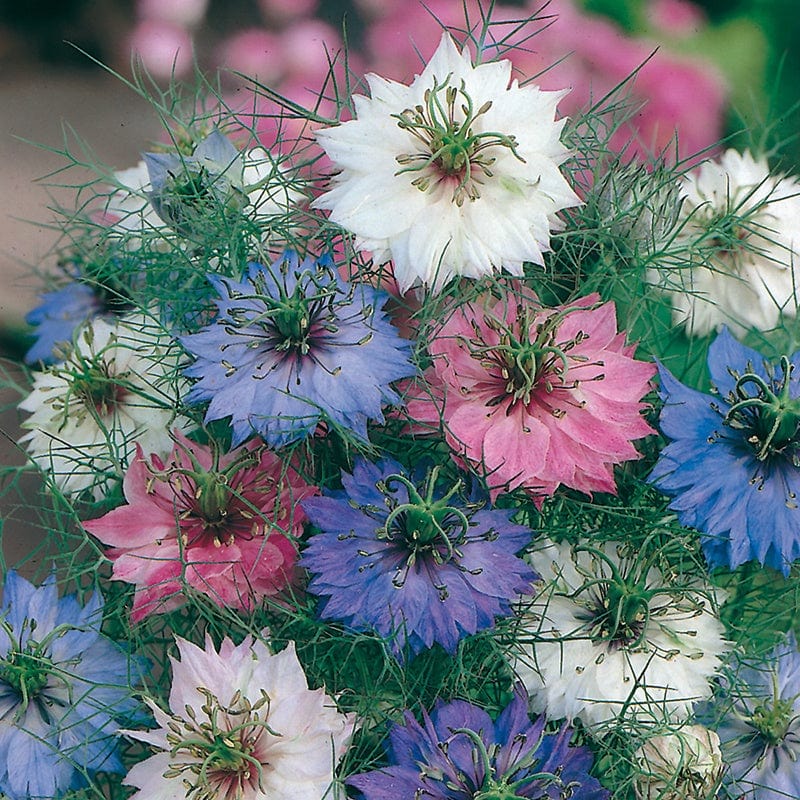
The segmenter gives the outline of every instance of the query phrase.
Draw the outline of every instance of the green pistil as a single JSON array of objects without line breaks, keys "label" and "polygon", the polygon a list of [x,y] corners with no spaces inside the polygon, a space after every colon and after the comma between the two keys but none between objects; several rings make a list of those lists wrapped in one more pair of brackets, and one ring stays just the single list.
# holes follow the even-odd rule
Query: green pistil
[{"label": "green pistil", "polygon": [[608,583],[602,602],[602,609],[596,618],[593,630],[593,638],[600,640],[621,642],[627,644],[635,642],[640,639],[649,614],[649,604],[647,595],[640,586],[621,580],[613,580]]},{"label": "green pistil", "polygon": [[287,349],[298,350],[304,355],[308,352],[309,348],[308,338],[310,333],[310,320],[308,304],[305,295],[298,286],[292,295],[285,298],[277,306],[272,321],[275,327],[282,337],[282,341],[277,349]]},{"label": "green pistil", "polygon": [[[554,379],[562,385],[568,370],[567,353],[584,340],[585,334],[579,331],[574,339],[567,342],[556,343],[555,339],[563,314],[554,314],[534,327],[530,309],[519,310],[514,326],[510,326],[489,316],[484,317],[484,323],[499,334],[499,344],[489,346],[476,343],[483,338],[481,331],[476,327],[476,341],[469,344],[471,354],[482,359],[485,367],[490,370],[500,368],[500,374],[506,382],[504,393],[491,400],[489,405],[498,405],[510,396],[513,404],[520,402],[528,406],[536,386],[542,386],[548,393],[554,390]],[[573,360],[578,361],[583,359],[573,355]]]},{"label": "green pistil", "polygon": [[225,475],[215,472],[194,472],[192,476],[196,485],[195,496],[197,504],[197,512],[209,528],[218,529],[224,526],[227,522],[228,510],[231,494]]},{"label": "green pistil", "polygon": [[256,704],[251,704],[238,691],[228,707],[222,707],[216,697],[205,689],[199,688],[206,701],[202,709],[208,720],[200,721],[192,708],[186,706],[188,720],[173,716],[167,736],[171,756],[176,759],[164,774],[167,779],[181,778],[187,790],[186,797],[192,800],[216,800],[220,786],[235,787],[238,793],[232,796],[240,797],[253,792],[256,787],[263,792],[262,775],[264,766],[253,755],[262,735],[279,736],[268,725],[269,699],[265,692]]},{"label": "green pistil", "polygon": [[[772,454],[781,452],[791,445],[797,444],[800,425],[800,398],[793,398],[790,393],[791,377],[794,367],[786,356],[781,356],[780,363],[783,378],[775,391],[759,375],[749,372],[737,379],[731,405],[725,417],[725,423],[732,427],[749,431],[748,441],[755,448],[757,460],[765,460]],[[754,387],[757,394],[751,395],[745,391],[748,386]]]},{"label": "green pistil", "polygon": [[[423,145],[424,151],[397,156],[396,161],[403,166],[396,174],[411,172],[421,173],[411,182],[421,191],[426,191],[443,177],[457,178],[458,182],[453,194],[453,201],[460,206],[467,200],[473,201],[480,196],[478,186],[484,178],[493,176],[491,168],[497,159],[488,152],[492,147],[506,147],[520,162],[525,161],[517,152],[516,137],[496,132],[474,133],[474,123],[492,107],[489,100],[476,110],[463,82],[459,89],[449,85],[450,75],[441,84],[434,78],[434,87],[424,92],[424,104],[391,116],[397,119],[400,128],[409,132]],[[459,98],[463,101],[456,109]]]},{"label": "green pistil", "polygon": [[773,697],[755,707],[749,721],[752,726],[757,730],[770,746],[778,746],[782,744],[796,715],[794,708],[796,698],[790,699],[781,699],[777,680],[777,676],[773,674]]},{"label": "green pistil", "polygon": [[[443,497],[433,500],[439,470],[438,466],[431,469],[422,492],[403,475],[391,474],[376,486],[386,497],[391,509],[384,525],[377,533],[378,538],[402,542],[409,549],[404,567],[398,571],[393,581],[398,588],[403,587],[408,570],[424,555],[431,557],[436,564],[444,564],[457,555],[457,548],[463,541],[469,529],[470,524],[464,510],[448,503],[461,488],[461,481],[457,482]],[[403,484],[408,494],[408,502],[398,503],[391,497],[392,487],[395,483]],[[442,601],[447,598],[447,588],[443,585],[438,587]]]},{"label": "green pistil", "polygon": [[108,365],[102,362],[96,363],[89,360],[81,360],[78,371],[71,373],[71,391],[80,398],[87,410],[91,411],[101,418],[106,418],[113,414],[117,406],[127,393],[118,376],[111,377],[108,372]]},{"label": "green pistil", "polygon": [[0,664],[0,678],[11,687],[23,701],[25,705],[37,696],[47,685],[52,668],[52,662],[41,654],[39,645],[30,640],[24,651],[12,650]]}]

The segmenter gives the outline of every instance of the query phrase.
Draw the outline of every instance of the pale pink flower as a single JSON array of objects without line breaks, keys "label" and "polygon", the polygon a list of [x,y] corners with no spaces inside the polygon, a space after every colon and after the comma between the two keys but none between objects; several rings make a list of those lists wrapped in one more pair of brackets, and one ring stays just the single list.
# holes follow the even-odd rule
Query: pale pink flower
[{"label": "pale pink flower", "polygon": [[140,446],[122,484],[126,503],[101,517],[83,523],[86,530],[110,547],[106,554],[113,563],[113,578],[136,585],[132,614],[135,622],[151,613],[168,611],[182,604],[184,584],[204,594],[223,607],[250,610],[262,598],[279,593],[292,581],[296,557],[295,539],[300,535],[305,517],[298,502],[317,492],[271,451],[253,442],[219,457],[207,446],[199,445],[176,433],[173,450],[165,464],[156,454],[146,460]]},{"label": "pale pink flower", "polygon": [[143,19],[135,27],[128,38],[128,49],[140,59],[148,72],[156,79],[168,79],[172,77],[184,77],[190,73],[193,61],[193,43],[191,35],[185,28],[167,21],[154,19]]},{"label": "pale pink flower", "polygon": [[263,642],[247,636],[239,646],[224,637],[218,653],[207,636],[204,650],[183,639],[176,638],[180,661],[172,657],[172,681],[168,713],[149,701],[158,728],[148,731],[124,731],[130,737],[157,748],[157,753],[134,766],[123,781],[139,790],[130,800],[177,800],[183,798],[210,800],[269,800],[276,797],[297,800],[319,800],[332,797],[333,768],[345,752],[356,726],[353,715],[340,713],[323,688],[311,690],[291,642],[281,653],[272,654]]},{"label": "pale pink flower", "polygon": [[433,365],[424,373],[428,386],[418,384],[409,388],[407,410],[421,432],[423,424],[438,431],[442,420],[446,439],[458,461],[485,475],[492,494],[523,487],[538,503],[562,485],[586,492],[615,492],[613,465],[640,457],[632,442],[653,432],[642,416],[642,398],[656,369],[653,364],[633,360],[633,347],[625,345],[625,335],[617,332],[614,303],[600,304],[599,295],[591,295],[559,308],[543,308],[534,297],[518,287],[504,299],[462,305],[435,331],[429,346]]}]

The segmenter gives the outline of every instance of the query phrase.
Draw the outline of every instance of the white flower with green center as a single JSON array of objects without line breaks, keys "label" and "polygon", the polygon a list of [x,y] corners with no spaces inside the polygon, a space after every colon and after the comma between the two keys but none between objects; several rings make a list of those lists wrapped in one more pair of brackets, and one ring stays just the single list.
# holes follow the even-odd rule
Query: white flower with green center
[{"label": "white flower with green center", "polygon": [[565,92],[548,92],[510,80],[512,66],[507,60],[474,65],[466,49],[461,53],[447,33],[421,75],[409,86],[368,74],[371,97],[355,96],[356,119],[317,132],[318,140],[338,170],[331,189],[316,200],[315,206],[329,210],[332,220],[355,235],[357,249],[371,251],[377,264],[393,260],[395,278],[402,291],[419,282],[438,292],[453,276],[479,277],[501,269],[520,276],[524,261],[543,265],[543,252],[548,251],[551,231],[563,227],[556,213],[581,202],[558,169],[570,154],[559,139],[565,120],[555,120],[556,105]]},{"label": "white flower with green center", "polygon": [[158,728],[150,731],[124,731],[129,736],[156,747],[158,752],[132,768],[123,782],[140,790],[130,800],[290,800],[321,800],[333,797],[333,770],[346,749],[355,727],[354,715],[340,713],[323,689],[310,690],[292,643],[282,652],[273,655],[263,643],[248,637],[238,646],[224,638],[218,653],[208,638],[204,650],[180,638],[176,640],[181,660],[173,659],[169,714],[150,701]]},{"label": "white flower with green center", "polygon": [[671,298],[675,322],[684,324],[688,335],[703,336],[727,326],[738,336],[750,329],[770,330],[778,324],[781,314],[796,317],[800,293],[800,229],[796,221],[800,218],[800,183],[796,178],[771,173],[766,159],[754,159],[750,153],[727,150],[719,160],[707,160],[682,180],[681,192],[683,201],[677,232],[669,250],[690,252],[690,263],[650,271],[649,280],[667,289]]},{"label": "white flower with green center", "polygon": [[123,474],[138,442],[145,453],[167,456],[172,447],[169,429],[187,427],[175,416],[187,384],[178,371],[183,350],[154,320],[141,313],[122,317],[115,326],[98,318],[81,330],[63,362],[35,374],[32,392],[18,407],[32,415],[22,423],[28,431],[19,441],[26,446],[31,457],[64,494],[75,494],[91,487],[96,497],[101,495],[110,482]]},{"label": "white flower with green center", "polygon": [[654,565],[640,562],[620,544],[570,546],[545,542],[530,558],[532,567],[542,578],[537,591],[521,604],[522,623],[513,666],[532,698],[533,711],[546,713],[550,719],[580,719],[586,726],[597,727],[621,717],[647,724],[686,719],[696,701],[710,697],[711,681],[721,664],[720,656],[730,648],[712,605],[710,591],[676,586],[674,580],[666,580]]}]

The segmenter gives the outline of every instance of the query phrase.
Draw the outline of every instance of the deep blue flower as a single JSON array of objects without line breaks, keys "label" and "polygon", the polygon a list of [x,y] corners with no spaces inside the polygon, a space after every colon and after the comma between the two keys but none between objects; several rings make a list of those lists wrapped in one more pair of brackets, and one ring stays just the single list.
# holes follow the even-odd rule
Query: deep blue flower
[{"label": "deep blue flower", "polygon": [[12,571],[7,574],[0,616],[0,790],[11,799],[52,798],[84,785],[87,771],[123,772],[116,734],[122,722],[131,722],[141,707],[131,696],[131,684],[142,667],[100,632],[103,602],[98,592],[82,607],[74,595],[59,599],[52,575],[39,589]]},{"label": "deep blue flower", "polygon": [[728,673],[720,678],[720,690],[715,700],[699,708],[698,716],[705,724],[715,727],[720,738],[723,759],[729,766],[725,781],[731,785],[732,796],[749,800],[783,800],[800,797],[800,655],[794,635],[790,635],[787,640],[776,647],[763,663],[748,662],[741,658],[732,664]]},{"label": "deep blue flower", "polygon": [[41,363],[50,364],[63,360],[58,350],[72,343],[74,333],[76,328],[101,313],[103,309],[103,303],[91,286],[75,280],[59,290],[41,294],[41,304],[28,313],[25,318],[27,323],[36,327],[34,334],[38,339],[25,356],[25,362],[29,364]]},{"label": "deep blue flower", "polygon": [[544,734],[545,717],[531,721],[527,712],[527,695],[519,689],[513,699],[494,722],[483,709],[461,700],[437,704],[430,716],[424,712],[422,725],[407,711],[403,725],[397,724],[391,728],[386,749],[388,764],[385,768],[349,777],[346,782],[362,792],[366,800],[394,800],[415,798],[435,800],[512,800],[518,798],[589,800],[606,800],[610,795],[589,773],[594,757],[587,747],[568,745],[574,730],[565,725],[555,734]]},{"label": "deep blue flower", "polygon": [[418,488],[399,464],[387,459],[376,464],[357,460],[352,476],[342,472],[343,491],[304,500],[301,504],[311,522],[322,530],[310,539],[300,563],[312,573],[309,590],[322,598],[319,611],[321,618],[342,621],[347,628],[357,631],[374,631],[384,638],[398,659],[414,655],[437,642],[452,654],[463,637],[492,626],[496,617],[511,614],[511,601],[529,588],[537,576],[517,554],[532,540],[532,530],[508,521],[512,511],[486,508],[464,496],[458,483],[445,494],[438,485],[436,470],[431,471],[424,487]]},{"label": "deep blue flower", "polygon": [[800,428],[800,377],[794,369],[800,362],[800,353],[781,359],[779,364],[768,363],[759,353],[737,342],[727,330],[723,330],[709,348],[708,364],[715,394],[705,394],[680,384],[665,368],[660,367],[662,408],[659,426],[671,442],[664,448],[650,478],[658,489],[673,498],[670,504],[681,523],[701,531],[704,553],[710,565],[736,567],[752,559],[788,574],[791,563],[800,557]]},{"label": "deep blue flower", "polygon": [[252,263],[242,282],[216,276],[208,277],[220,296],[217,319],[198,333],[183,337],[182,342],[196,360],[185,373],[199,379],[185,399],[191,404],[209,401],[206,422],[231,417],[234,447],[257,433],[275,448],[307,436],[323,418],[365,439],[367,419],[383,422],[382,405],[400,402],[389,383],[414,373],[409,361],[410,343],[402,339],[381,310],[389,295],[367,285],[349,284],[339,278],[329,257],[300,261],[296,253],[288,250],[270,267]]}]

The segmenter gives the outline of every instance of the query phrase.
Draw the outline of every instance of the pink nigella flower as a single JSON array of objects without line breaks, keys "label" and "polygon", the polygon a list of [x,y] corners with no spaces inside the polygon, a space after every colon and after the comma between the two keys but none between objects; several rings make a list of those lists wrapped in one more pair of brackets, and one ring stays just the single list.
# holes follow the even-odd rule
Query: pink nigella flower
[{"label": "pink nigella flower", "polygon": [[463,305],[435,333],[429,346],[433,365],[424,373],[428,386],[412,386],[407,414],[418,423],[438,428],[443,420],[446,439],[457,461],[485,474],[493,497],[502,491],[524,488],[538,502],[554,493],[560,484],[588,493],[596,491],[616,492],[612,465],[640,457],[631,442],[653,432],[641,415],[643,394],[647,391],[655,366],[632,359],[634,347],[626,346],[624,334],[617,332],[614,303],[599,304],[599,295],[590,295],[562,307],[543,309],[534,296],[519,288],[505,299]]},{"label": "pink nigella flower", "polygon": [[84,523],[85,529],[111,548],[106,553],[113,562],[113,579],[136,584],[131,620],[138,621],[154,611],[163,612],[178,607],[183,601],[181,590],[186,584],[214,600],[219,606],[249,610],[263,597],[277,594],[291,582],[297,553],[292,539],[300,535],[305,518],[298,501],[317,493],[315,488],[308,485],[271,451],[252,442],[223,456],[175,432],[175,444],[166,464],[156,454],[146,460],[140,446],[122,484],[127,503],[99,518]]}]

